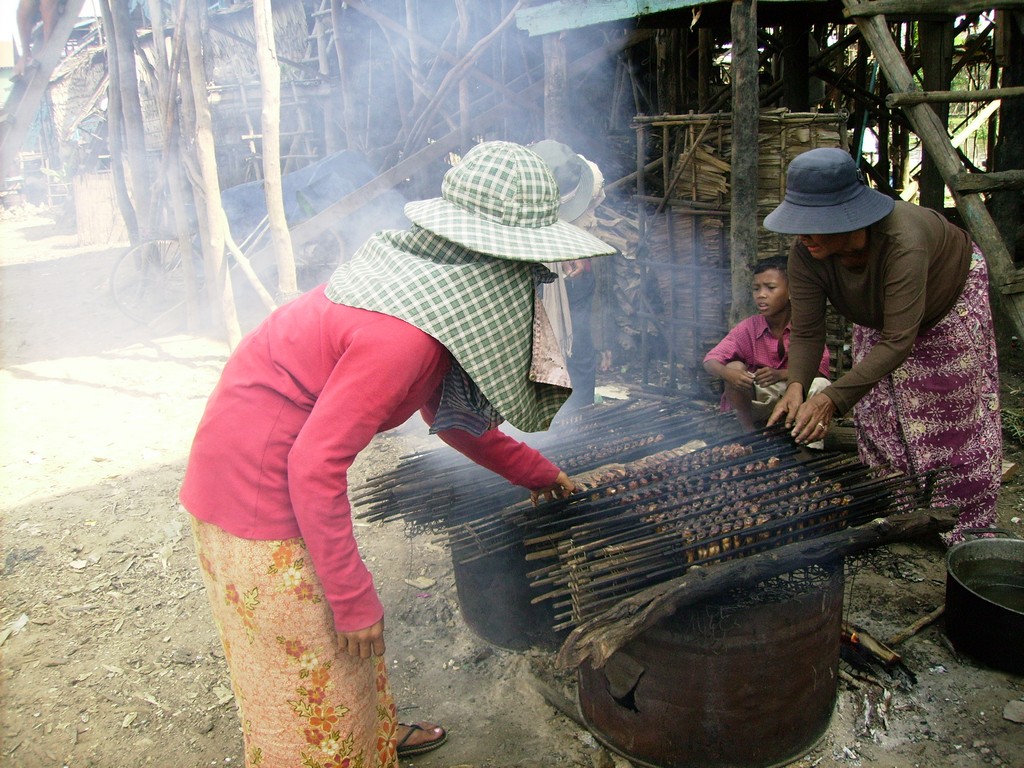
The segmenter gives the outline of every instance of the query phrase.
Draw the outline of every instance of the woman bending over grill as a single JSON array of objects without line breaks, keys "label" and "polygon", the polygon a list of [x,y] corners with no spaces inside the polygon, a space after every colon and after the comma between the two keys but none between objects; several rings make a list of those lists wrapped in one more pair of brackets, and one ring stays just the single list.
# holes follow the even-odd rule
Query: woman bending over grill
[{"label": "woman bending over grill", "polygon": [[614,252],[600,240],[558,219],[559,195],[555,180],[540,157],[518,145],[491,141],[477,146],[443,177],[442,197],[407,204],[411,230],[378,232],[324,285],[279,308],[241,342],[226,364],[195,435],[180,497],[191,516],[201,570],[228,662],[244,736],[246,766],[350,765],[393,768],[398,760],[441,745],[447,734],[437,726],[397,724],[385,663],[384,611],[370,574],[356,547],[347,493],[349,466],[377,433],[400,425],[418,410],[440,439],[539,498],[563,496],[576,488],[566,474],[533,449],[494,429],[504,419],[524,432],[545,429],[570,391],[546,318],[535,316],[536,283],[554,277],[540,262],[584,258]]},{"label": "woman bending over grill", "polygon": [[[866,186],[853,158],[841,149],[815,149],[797,156],[788,167],[786,199],[763,221],[768,230],[797,235],[788,256],[791,303],[790,383],[768,422],[783,420],[799,443],[822,439],[832,417],[853,409],[860,459],[869,465],[890,467],[909,473],[940,469],[933,503],[961,509],[956,527],[943,537],[948,545],[963,539],[965,530],[994,524],[1002,457],[997,361],[984,258],[968,234],[934,211],[892,199]],[[803,399],[818,364],[825,339],[826,300],[853,324],[853,367],[824,391]]]}]

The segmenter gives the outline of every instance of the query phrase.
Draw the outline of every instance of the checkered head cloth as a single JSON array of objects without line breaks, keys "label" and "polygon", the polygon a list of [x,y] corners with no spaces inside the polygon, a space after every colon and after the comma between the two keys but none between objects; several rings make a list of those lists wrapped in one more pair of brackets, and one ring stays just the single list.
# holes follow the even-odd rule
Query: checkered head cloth
[{"label": "checkered head cloth", "polygon": [[467,153],[461,162],[448,171],[443,180],[440,198],[408,203],[404,212],[414,223],[470,250],[503,259],[537,262],[548,262],[586,258],[614,253],[614,249],[583,230],[559,219],[560,198],[558,185],[544,160],[527,148],[508,142],[494,141],[479,144]]},{"label": "checkered head cloth", "polygon": [[551,274],[540,265],[493,258],[470,251],[423,228],[415,227],[408,231],[381,231],[370,238],[329,280],[325,293],[331,301],[398,317],[434,337],[446,347],[493,408],[513,426],[527,433],[545,430],[571,390],[542,382],[532,376],[535,281]]}]

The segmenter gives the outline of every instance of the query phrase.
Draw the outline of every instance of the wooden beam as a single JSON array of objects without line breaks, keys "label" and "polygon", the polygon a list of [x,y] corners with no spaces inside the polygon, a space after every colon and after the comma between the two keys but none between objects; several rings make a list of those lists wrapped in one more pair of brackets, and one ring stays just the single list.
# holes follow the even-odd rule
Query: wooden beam
[{"label": "wooden beam", "polygon": [[953,4],[945,0],[872,0],[868,2],[860,2],[855,6],[847,5],[843,12],[847,18],[871,17],[885,14],[917,17],[930,14],[940,14],[952,17],[989,11],[994,8],[1005,9],[1024,9],[1024,0],[973,0]]},{"label": "wooden beam", "polygon": [[957,191],[974,193],[986,191],[1003,190],[1013,190],[1024,189],[1024,170],[1008,170],[1008,171],[984,173],[969,173],[965,171],[957,175],[953,186]]},{"label": "wooden beam", "polygon": [[590,0],[586,2],[557,0],[518,11],[516,18],[517,26],[532,36],[543,35],[565,30],[581,28],[597,24],[630,19],[663,11],[695,6],[702,4],[703,0]]},{"label": "wooden beam", "polygon": [[1024,96],[1024,86],[982,89],[963,91],[914,91],[902,93],[891,93],[886,96],[885,102],[888,107],[901,107],[918,104],[938,102],[951,103],[960,103],[989,101],[998,99]]}]

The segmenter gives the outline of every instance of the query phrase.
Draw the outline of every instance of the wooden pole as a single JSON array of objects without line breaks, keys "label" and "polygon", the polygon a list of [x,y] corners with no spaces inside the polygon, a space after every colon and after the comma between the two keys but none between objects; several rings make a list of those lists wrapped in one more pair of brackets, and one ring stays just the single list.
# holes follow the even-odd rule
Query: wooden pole
[{"label": "wooden pole", "polygon": [[704,112],[708,109],[711,98],[711,90],[710,86],[713,68],[713,31],[703,27],[698,30],[698,80],[697,85],[698,99],[698,111]]},{"label": "wooden pole", "polygon": [[803,112],[810,110],[810,65],[809,42],[810,23],[803,20],[795,20],[784,24],[782,29],[783,47],[782,57],[783,63],[783,104],[792,111]]},{"label": "wooden pole", "polygon": [[564,37],[558,32],[543,36],[544,69],[544,138],[566,142],[570,142],[569,129],[571,122],[571,116],[569,112],[568,85],[568,67]]},{"label": "wooden pole", "polygon": [[[990,131],[990,145],[993,149],[988,156],[995,161],[988,170],[1002,172],[1024,168],[1024,100],[1014,99],[1001,102],[997,130]],[[998,11],[997,18],[1001,32],[997,45],[997,56],[1006,63],[1001,72],[1002,87],[1019,88],[1024,87],[1024,25],[1020,22],[1024,15]],[[1011,258],[1024,259],[1024,252],[1022,223],[1024,219],[1024,196],[1010,191],[998,191],[989,197],[989,208],[996,225],[1010,248]],[[999,68],[992,66],[993,72]]]},{"label": "wooden pole", "polygon": [[758,216],[757,208],[759,168],[758,134],[759,128],[757,9],[756,0],[733,0],[731,10],[732,42],[732,120],[730,240],[732,287],[731,326],[749,315],[753,309],[750,290],[753,266],[757,254]]},{"label": "wooden pole", "polygon": [[111,174],[115,195],[119,210],[125,222],[129,240],[134,245],[140,243],[140,226],[132,201],[124,171],[126,166],[119,160],[124,156],[123,125],[124,121],[121,100],[120,70],[117,62],[119,55],[117,46],[114,40],[112,14],[110,3],[105,0],[99,4],[103,25],[109,32],[107,36],[108,82],[107,133],[108,148],[112,159],[111,166]]},{"label": "wooden pole", "polygon": [[277,59],[272,11],[269,0],[253,0],[253,9],[258,71],[260,76],[262,101],[261,111],[262,153],[264,180],[264,194],[278,274],[278,299],[285,302],[300,293],[297,282],[294,256],[284,207],[281,171],[280,144],[280,64]]},{"label": "wooden pole", "polygon": [[108,37],[108,45],[116,45],[121,107],[123,121],[125,154],[121,157],[111,157],[112,162],[125,162],[127,184],[134,208],[141,227],[145,232],[152,224],[153,207],[150,202],[149,165],[147,158],[145,135],[135,58],[135,29],[131,18],[127,0],[111,0],[110,5],[113,34]]},{"label": "wooden pole", "polygon": [[470,70],[478,59],[499,36],[503,30],[515,20],[515,15],[523,4],[522,0],[518,0],[502,21],[490,32],[474,44],[472,48],[445,75],[430,102],[425,107],[405,143],[405,152],[409,153],[420,144],[431,120],[443,102],[445,94],[452,85],[463,81],[465,73]]},{"label": "wooden pole", "polygon": [[180,124],[176,116],[175,100],[182,48],[184,44],[183,35],[185,0],[179,0],[172,44],[172,63],[166,62],[167,43],[164,31],[163,5],[161,0],[148,0],[153,34],[154,58],[156,64],[158,104],[163,130],[163,158],[161,164],[161,179],[154,180],[154,186],[166,180],[181,257],[182,272],[185,280],[186,317],[187,329],[194,330],[200,326],[200,307],[195,255],[193,250],[191,226],[188,220],[185,189],[180,166]]},{"label": "wooden pole", "polygon": [[[934,21],[920,20],[918,24],[918,38],[923,74],[923,82],[925,90],[949,89],[952,55],[952,20]],[[919,187],[919,204],[941,212],[945,207],[945,188],[943,177],[932,158],[933,149],[923,146]],[[931,107],[943,128],[943,134],[948,136],[949,102],[931,102]]]},{"label": "wooden pole", "polygon": [[193,105],[195,110],[195,144],[198,161],[203,202],[205,209],[206,235],[203,244],[204,258],[208,279],[208,288],[212,305],[220,308],[229,348],[235,349],[242,336],[225,256],[225,220],[218,176],[211,114],[207,89],[207,81],[202,50],[202,36],[198,14],[204,12],[201,5],[191,4],[186,14],[185,25],[188,67]]}]

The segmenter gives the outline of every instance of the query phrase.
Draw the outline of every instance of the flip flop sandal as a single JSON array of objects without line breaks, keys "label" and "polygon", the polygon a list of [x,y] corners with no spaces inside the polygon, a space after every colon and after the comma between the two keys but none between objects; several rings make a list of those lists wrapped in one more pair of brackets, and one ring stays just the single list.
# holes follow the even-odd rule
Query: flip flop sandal
[{"label": "flip flop sandal", "polygon": [[414,745],[406,745],[406,743],[413,734],[417,731],[426,731],[422,727],[416,724],[407,724],[401,723],[398,725],[409,729],[401,741],[397,746],[397,753],[400,758],[414,756],[426,753],[438,748],[446,742],[447,738],[447,732],[442,728],[439,736],[434,739]]}]

